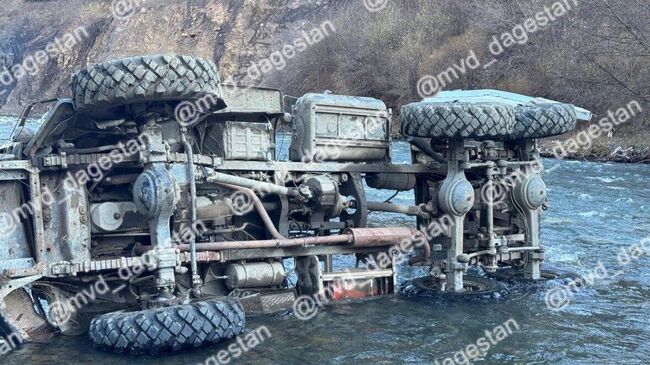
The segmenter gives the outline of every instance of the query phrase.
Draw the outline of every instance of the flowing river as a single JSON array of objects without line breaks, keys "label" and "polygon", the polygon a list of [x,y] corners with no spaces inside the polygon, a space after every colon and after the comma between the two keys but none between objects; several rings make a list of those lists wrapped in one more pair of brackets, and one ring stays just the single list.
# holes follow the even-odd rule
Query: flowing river
[{"label": "flowing river", "polygon": [[[486,337],[486,333],[511,320],[515,320],[519,328],[500,341],[490,341],[489,349],[471,363],[482,364],[647,364],[650,360],[650,272],[645,265],[650,251],[650,227],[650,165],[631,165],[545,160],[551,208],[544,214],[542,230],[548,265],[576,272],[594,279],[594,284],[565,296],[562,310],[548,307],[545,300],[547,292],[553,287],[519,285],[511,286],[509,296],[492,302],[468,303],[459,302],[449,303],[395,296],[360,302],[343,303],[329,306],[309,321],[302,321],[289,314],[247,318],[247,327],[250,331],[266,325],[271,335],[253,348],[244,347],[240,359],[231,363],[254,364],[463,364],[468,362],[458,352]],[[109,364],[113,365],[160,364],[204,364],[208,358],[229,347],[233,342],[194,351],[154,358],[107,354],[95,351],[86,336],[75,338],[58,337],[49,345],[31,344],[0,358],[0,364]],[[371,214],[372,226],[414,225],[413,220],[390,214]],[[393,152],[396,163],[407,163],[409,159],[408,144],[395,141]],[[400,268],[401,280],[425,274],[421,269]],[[393,202],[405,204],[413,203],[412,194],[402,193]],[[387,199],[391,192],[370,191],[370,200]],[[648,249],[639,258],[633,254],[644,247]]]}]

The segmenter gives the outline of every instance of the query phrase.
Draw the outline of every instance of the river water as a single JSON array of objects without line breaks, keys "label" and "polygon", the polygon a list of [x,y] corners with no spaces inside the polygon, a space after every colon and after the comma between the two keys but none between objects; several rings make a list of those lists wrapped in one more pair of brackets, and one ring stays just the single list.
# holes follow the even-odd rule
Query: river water
[{"label": "river water", "polygon": [[[545,160],[551,205],[543,219],[543,241],[547,248],[548,264],[596,278],[594,284],[573,294],[568,305],[559,311],[549,309],[544,300],[551,287],[511,286],[509,295],[499,300],[476,303],[448,303],[395,296],[361,302],[331,305],[307,323],[287,314],[246,319],[249,331],[266,325],[272,336],[243,354],[237,363],[249,364],[409,364],[450,364],[443,361],[485,336],[485,332],[514,319],[520,328],[510,336],[491,346],[487,352],[472,363],[481,364],[649,364],[650,359],[650,271],[646,266],[647,255],[636,259],[620,253],[631,251],[650,235],[650,165],[631,165]],[[84,335],[77,338],[58,337],[49,345],[31,344],[0,358],[0,364],[109,364],[113,365],[166,364],[199,364],[233,343],[228,343],[194,351],[156,358],[115,355],[97,352]],[[413,225],[412,220],[389,214],[372,214],[372,225]],[[394,145],[394,161],[407,164],[409,158],[408,145],[397,141]],[[401,268],[401,279],[422,275],[423,271]],[[410,194],[402,193],[393,202],[406,204],[414,202]],[[372,191],[369,195],[372,200],[389,197],[390,193]],[[456,363],[464,363],[461,356]],[[650,242],[644,246],[650,251]]]}]

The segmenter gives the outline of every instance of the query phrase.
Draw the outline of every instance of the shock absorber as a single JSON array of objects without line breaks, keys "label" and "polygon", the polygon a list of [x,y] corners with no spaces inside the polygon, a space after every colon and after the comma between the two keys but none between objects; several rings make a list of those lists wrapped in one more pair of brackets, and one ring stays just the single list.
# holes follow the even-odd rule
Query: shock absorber
[{"label": "shock absorber", "polygon": [[[526,222],[526,247],[539,248],[539,250],[528,251],[528,259],[525,268],[525,273],[526,277],[535,280],[541,279],[541,263],[544,259],[544,255],[543,248],[540,243],[540,224],[541,208],[547,200],[547,188],[540,175],[540,171],[529,164],[521,167],[524,171],[523,178],[515,187],[513,191],[513,196],[515,203],[524,214]],[[535,154],[530,142],[520,148],[526,152],[524,156],[540,160]],[[541,167],[541,161],[537,164]]]},{"label": "shock absorber", "polygon": [[475,197],[474,188],[467,179],[462,165],[467,159],[465,153],[464,144],[462,140],[453,140],[451,142],[447,176],[440,189],[438,195],[439,203],[443,211],[451,217],[453,227],[451,227],[451,244],[447,251],[447,290],[452,291],[462,291],[464,287],[463,284],[463,274],[467,267],[467,262],[463,259],[464,239],[464,222],[466,214],[470,211],[474,203]]},{"label": "shock absorber", "polygon": [[[194,227],[197,220],[196,185],[194,158],[191,144],[188,141],[186,135],[187,130],[183,125],[181,128],[181,141],[184,147],[188,161],[187,170],[190,188],[190,208],[191,212],[190,227]],[[190,246],[192,285],[192,292],[195,297],[199,297],[202,284],[203,284],[198,272],[196,249],[196,235],[193,233],[190,240]]]}]

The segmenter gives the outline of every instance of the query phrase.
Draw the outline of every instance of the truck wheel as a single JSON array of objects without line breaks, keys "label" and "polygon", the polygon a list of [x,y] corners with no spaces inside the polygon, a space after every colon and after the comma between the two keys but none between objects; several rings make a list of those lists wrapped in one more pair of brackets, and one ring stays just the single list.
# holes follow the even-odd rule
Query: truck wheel
[{"label": "truck wheel", "polygon": [[89,332],[91,341],[99,349],[121,353],[156,355],[160,353],[173,352],[214,344],[233,338],[244,331],[245,323],[245,315],[241,304],[236,298],[223,298],[219,299],[197,302],[190,304],[133,312],[118,312],[104,315],[97,318],[92,321]]},{"label": "truck wheel", "polygon": [[429,276],[423,277],[412,280],[402,291],[406,296],[413,297],[425,297],[441,299],[447,301],[461,300],[459,301],[478,299],[498,299],[507,294],[507,288],[502,284],[494,280],[473,275],[465,275],[463,281],[465,290],[462,292],[452,292],[442,291],[436,280]]},{"label": "truck wheel", "polygon": [[531,139],[544,138],[564,134],[576,128],[577,120],[577,114],[571,105],[554,103],[552,104],[524,105],[516,108],[516,121],[513,135],[511,139]]},{"label": "truck wheel", "polygon": [[128,116],[126,107],[130,105],[157,102],[176,102],[184,100],[199,99],[208,95],[214,95],[215,108],[224,108],[220,87],[220,78],[216,65],[212,62],[201,58],[178,55],[151,55],[115,60],[89,66],[72,77],[70,87],[76,110],[80,113],[101,119],[107,119]]},{"label": "truck wheel", "polygon": [[497,280],[510,283],[522,282],[529,283],[555,281],[567,284],[573,281],[579,285],[582,281],[581,276],[575,273],[558,269],[545,269],[541,270],[541,275],[542,279],[538,281],[526,278],[523,270],[511,268],[502,268],[493,273],[488,273],[489,276]]},{"label": "truck wheel", "polygon": [[503,139],[509,136],[513,131],[515,120],[515,108],[508,105],[481,103],[432,103],[420,102],[407,105],[402,108],[400,117],[402,132],[405,136],[442,139],[453,138],[496,139]]}]

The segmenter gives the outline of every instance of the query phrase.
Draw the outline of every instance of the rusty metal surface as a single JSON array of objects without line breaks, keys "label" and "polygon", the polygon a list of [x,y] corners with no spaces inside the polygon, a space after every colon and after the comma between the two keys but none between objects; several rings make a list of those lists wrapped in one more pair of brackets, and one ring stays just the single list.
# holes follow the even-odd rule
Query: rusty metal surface
[{"label": "rusty metal surface", "polygon": [[[225,160],[221,157],[194,154],[195,165],[219,168],[220,171],[280,171],[303,172],[318,172],[322,173],[333,172],[384,173],[391,173],[426,174],[431,173],[440,167],[439,163],[431,165],[420,164],[414,165],[405,165],[378,163],[369,163],[365,164],[332,162],[310,163],[283,161],[259,161]],[[106,154],[78,154],[69,156],[53,155],[44,156],[42,160],[52,167],[75,166],[81,166],[96,163]],[[185,153],[169,153],[166,158],[166,162],[177,164],[186,164],[188,160]],[[22,161],[0,161],[0,169],[20,169],[31,165]],[[129,156],[119,163],[115,162],[116,166],[132,164],[140,160],[138,156]]]},{"label": "rusty metal surface", "polygon": [[[51,242],[46,242],[45,238],[43,217],[42,210],[42,206],[39,204],[33,204],[34,207],[33,212],[33,224],[35,247],[35,256],[37,263],[41,262],[42,256],[38,256],[52,249]],[[39,203],[42,202],[40,176],[37,171],[31,171],[29,176],[30,192],[30,201]]]},{"label": "rusty metal surface", "polygon": [[351,247],[346,245],[344,246],[322,245],[320,246],[299,247],[277,248],[253,249],[229,250],[219,251],[223,258],[223,261],[228,261],[247,260],[271,258],[288,258],[315,255],[319,256],[330,255],[350,255],[377,252],[378,248]]},{"label": "rusty metal surface", "polygon": [[[221,261],[222,257],[219,252],[197,252],[197,262],[217,262]],[[181,263],[191,263],[191,258],[189,252],[182,252],[178,255],[180,256]]]},{"label": "rusty metal surface", "polygon": [[29,277],[14,279],[10,279],[4,275],[0,277],[0,321],[4,330],[8,330],[17,334],[20,339],[21,343],[28,341],[38,342],[39,341],[47,341],[51,336],[51,330],[49,324],[40,317],[34,311],[34,306],[28,293],[23,288],[40,279],[42,275],[36,275]]},{"label": "rusty metal surface", "polygon": [[245,194],[249,197],[253,203],[253,205],[262,219],[262,221],[269,232],[276,240],[285,239],[278,231],[260,199],[254,191],[248,188],[219,182],[217,182],[221,185],[232,190],[241,192]]},{"label": "rusty metal surface", "polygon": [[[337,235],[335,236],[309,237],[300,238],[284,239],[258,240],[254,241],[231,241],[221,242],[201,243],[197,244],[197,250],[202,251],[215,251],[230,250],[253,249],[278,248],[303,247],[317,245],[344,245],[352,242],[352,235]],[[180,245],[176,247],[183,252],[188,252],[190,248],[189,245]]]},{"label": "rusty metal surface", "polygon": [[405,165],[374,163],[361,164],[353,163],[338,163],[334,162],[312,163],[290,162],[230,161],[222,161],[214,166],[221,170],[234,171],[244,171],[248,170],[255,171],[280,171],[303,172],[347,172],[370,173],[402,173],[425,174],[432,173],[432,168],[426,165]]},{"label": "rusty metal surface", "polygon": [[[57,172],[40,175],[40,186],[33,185],[34,192],[32,191],[34,210],[34,219],[42,220],[43,230],[43,240],[42,245],[37,242],[36,251],[37,262],[46,262],[51,263],[63,261],[74,262],[91,261],[91,231],[90,208],[88,190],[80,187],[71,188],[66,184],[67,175]],[[41,190],[47,188],[48,197],[41,194]]]},{"label": "rusty metal surface", "polygon": [[4,300],[6,306],[5,317],[10,322],[20,331],[23,338],[31,342],[47,342],[53,337],[54,333],[48,322],[34,311],[34,305],[30,296],[26,290],[22,289],[18,289],[9,294]]},{"label": "rusty metal surface", "polygon": [[[43,167],[47,168],[54,167],[58,167],[67,168],[71,166],[94,164],[103,159],[112,158],[109,153],[94,153],[92,154],[59,155],[47,155],[42,158],[43,163]],[[129,156],[123,158],[120,164],[126,164],[126,163],[139,161],[139,156]]]},{"label": "rusty metal surface", "polygon": [[[319,259],[327,262],[325,271],[333,272],[332,258],[316,256],[348,254],[367,256],[406,247],[417,248],[419,256],[411,258],[410,264],[426,263],[449,277],[453,288],[458,288],[468,264],[484,266],[500,261],[525,259],[533,263],[543,260],[543,252],[522,253],[512,250],[520,241],[539,246],[537,216],[528,217],[534,223],[515,243],[497,235],[512,233],[519,225],[510,205],[499,211],[513,219],[495,227],[494,215],[468,198],[484,181],[539,160],[533,144],[517,145],[496,141],[440,141],[421,139],[409,141],[428,155],[405,165],[391,164],[391,111],[378,99],[328,94],[304,94],[290,114],[284,114],[282,94],[278,90],[251,88],[225,92],[226,109],[182,127],[166,111],[141,109],[138,116],[92,125],[80,135],[70,127],[89,115],[76,115],[71,100],[61,100],[45,118],[45,122],[24,151],[31,161],[15,161],[10,154],[0,164],[0,197],[7,210],[29,200],[34,208],[22,221],[32,221],[14,235],[0,240],[0,274],[33,281],[39,274],[68,285],[81,278],[90,280],[98,274],[142,265],[140,254],[157,249],[156,264],[147,280],[133,284],[135,290],[155,288],[151,296],[171,299],[191,263],[194,289],[202,285],[197,262],[209,264],[213,279],[225,287],[230,277],[230,289],[254,287],[263,290],[289,286],[277,269],[268,270],[269,260],[281,267],[280,258],[313,258],[320,269]],[[404,227],[367,228],[368,212],[376,210],[418,217],[418,227],[427,226],[445,212],[457,217],[453,231],[441,232],[445,240],[451,235],[453,246],[443,261],[431,259],[431,247],[421,232]],[[63,176],[102,162],[116,142],[144,135],[149,136],[136,152],[116,162],[96,184],[83,182],[77,191],[61,191]],[[381,190],[416,191],[416,204],[412,206],[366,201],[367,186]],[[274,124],[292,121],[290,162],[275,161]],[[545,196],[527,199],[530,192],[540,192],[541,177],[532,190],[516,190],[520,204],[532,211],[545,202]],[[376,280],[385,286],[367,288],[367,293],[387,293],[395,281],[393,270]],[[179,246],[172,237],[197,222],[204,223],[206,229],[194,233]],[[244,192],[254,209],[231,213],[231,203]],[[134,224],[122,224],[128,220],[116,204],[136,204]],[[464,214],[480,214],[480,222],[466,225],[470,234],[463,235]],[[259,308],[273,308],[284,300],[260,297]],[[196,202],[201,200],[210,208],[198,216]],[[477,245],[463,245],[466,236],[476,238]],[[41,204],[49,191],[53,193],[52,203]],[[501,252],[493,250],[497,239],[503,241]],[[360,279],[381,273],[357,273]],[[486,238],[481,235],[482,224],[488,226]],[[315,281],[333,279],[329,273]],[[344,298],[355,293],[340,293]]]},{"label": "rusty metal surface", "polygon": [[[307,237],[287,239],[257,240],[255,241],[234,241],[203,243],[197,244],[197,250],[202,251],[212,251],[271,248],[281,248],[302,247],[324,245],[350,245],[354,247],[386,247],[398,245],[403,239],[411,239],[421,233],[410,228],[397,227],[399,228],[368,228],[352,229],[346,230],[344,234],[328,236]],[[188,244],[176,246],[182,252],[188,252],[190,248]]]},{"label": "rusty metal surface", "polygon": [[344,272],[322,273],[322,279],[325,289],[334,301],[339,301],[353,299],[359,299],[377,296],[381,295],[394,294],[396,272],[392,269],[357,270],[351,270]]},{"label": "rusty metal surface", "polygon": [[346,230],[347,233],[353,235],[353,247],[380,247],[395,246],[399,245],[402,240],[407,239],[411,239],[420,233],[410,228],[400,227],[395,228],[359,228]]},{"label": "rusty metal surface", "polygon": [[1,219],[0,236],[0,257],[3,259],[0,262],[0,270],[14,267],[25,268],[25,260],[32,260],[29,244],[27,238],[25,229],[21,219],[20,211],[15,210],[21,206],[22,192],[21,184],[16,181],[7,181],[5,182],[0,182],[0,200],[2,204],[0,208]]},{"label": "rusty metal surface", "polygon": [[371,211],[389,212],[407,215],[410,216],[422,216],[426,218],[430,216],[424,212],[420,206],[411,206],[391,203],[381,202],[368,202],[368,210]]},{"label": "rusty metal surface", "polygon": [[[30,277],[41,274],[47,276],[61,277],[68,276],[74,276],[81,273],[98,273],[106,271],[113,271],[123,269],[127,269],[142,266],[146,258],[142,257],[123,257],[119,258],[102,260],[93,260],[74,263],[55,263],[48,265],[40,264],[27,269],[17,268],[5,269],[2,274],[8,278]],[[218,252],[199,252],[197,255],[197,262],[216,262],[221,261],[222,255]],[[190,263],[190,258],[189,253],[182,252],[178,254],[181,263]]]}]

